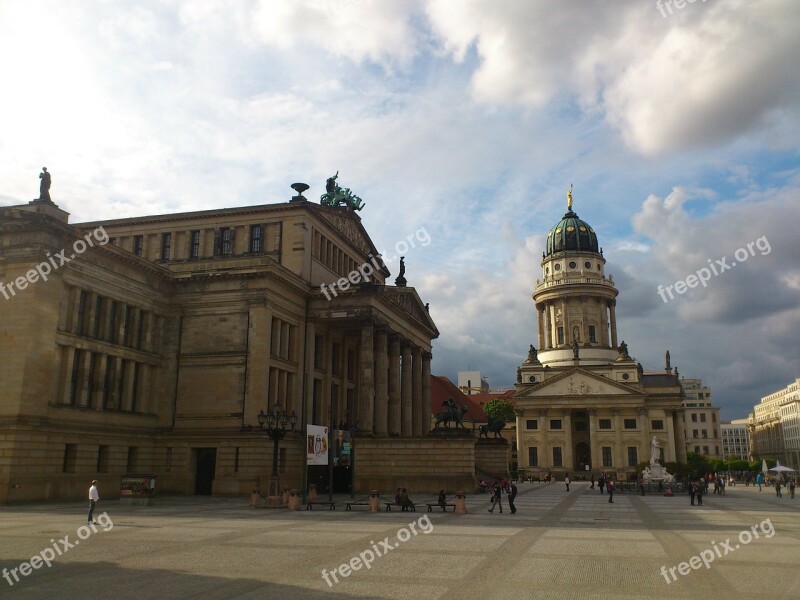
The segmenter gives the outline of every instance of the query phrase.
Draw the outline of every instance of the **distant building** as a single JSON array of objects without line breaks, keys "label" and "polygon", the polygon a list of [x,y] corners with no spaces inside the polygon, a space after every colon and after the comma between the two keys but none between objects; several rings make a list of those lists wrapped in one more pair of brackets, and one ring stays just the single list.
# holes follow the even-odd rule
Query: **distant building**
[{"label": "distant building", "polygon": [[476,393],[484,394],[489,393],[489,387],[488,383],[479,371],[460,371],[458,374],[458,388],[467,395],[478,394]]},{"label": "distant building", "polygon": [[719,426],[719,408],[712,406],[711,390],[708,386],[704,386],[701,379],[693,379],[682,377],[681,382],[685,392],[685,397],[683,401],[687,450],[699,454],[713,458],[722,458],[722,443]]},{"label": "distant building", "polygon": [[774,458],[786,465],[796,469],[800,468],[800,379],[797,379],[786,387],[762,398],[760,403],[754,407],[754,411],[749,418],[749,429],[752,455],[757,458]]},{"label": "distant building", "polygon": [[721,422],[720,427],[723,459],[736,458],[748,460],[750,455],[748,425],[749,421],[747,418],[737,420]]}]

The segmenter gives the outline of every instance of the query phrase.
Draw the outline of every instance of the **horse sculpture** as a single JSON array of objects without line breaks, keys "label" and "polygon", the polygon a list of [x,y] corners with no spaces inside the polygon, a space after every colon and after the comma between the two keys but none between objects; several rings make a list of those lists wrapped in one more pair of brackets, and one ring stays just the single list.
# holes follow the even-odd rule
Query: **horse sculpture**
[{"label": "horse sculpture", "polygon": [[459,425],[465,429],[463,422],[463,417],[468,411],[467,406],[461,406],[460,408],[454,411],[450,410],[440,412],[436,416],[435,427],[438,427],[442,422],[446,428],[449,428],[449,424],[451,420],[456,422],[455,426],[457,429]]},{"label": "horse sculpture", "polygon": [[488,440],[488,432],[493,432],[496,438],[506,439],[500,433],[507,423],[501,419],[495,420],[492,416],[488,416],[488,424],[480,426],[480,432],[479,437],[486,437]]}]

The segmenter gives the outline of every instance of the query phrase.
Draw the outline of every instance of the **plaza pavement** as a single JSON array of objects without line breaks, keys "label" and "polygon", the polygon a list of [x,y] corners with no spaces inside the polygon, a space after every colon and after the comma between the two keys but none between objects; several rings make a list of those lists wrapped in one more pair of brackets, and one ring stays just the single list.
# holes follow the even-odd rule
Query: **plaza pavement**
[{"label": "plaza pavement", "polygon": [[[728,487],[726,496],[705,495],[703,507],[691,507],[687,496],[668,497],[615,494],[614,504],[584,483],[575,482],[567,494],[564,484],[520,484],[516,515],[487,512],[488,495],[468,496],[468,515],[399,511],[371,514],[361,510],[328,509],[294,512],[248,508],[248,498],[163,497],[150,507],[120,506],[119,501],[100,502],[99,512],[106,511],[114,526],[106,532],[101,528],[53,560],[11,586],[0,577],[0,598],[276,598],[280,599],[369,598],[480,600],[527,598],[800,598],[800,497],[777,499],[772,488]],[[11,570],[45,549],[67,536],[73,544],[86,515],[83,502],[0,507],[0,568]],[[384,552],[379,542],[388,536],[392,551],[356,571],[329,587],[321,576],[372,547]],[[696,569],[668,584],[661,572],[715,547],[724,555],[726,539],[730,553]],[[740,532],[769,519],[776,533],[768,539],[757,526],[760,537],[735,549]],[[410,534],[409,523],[429,514],[432,530],[422,534],[426,521],[416,523],[417,536]],[[409,533],[408,541],[397,541],[400,528]],[[417,503],[432,498],[411,495]]]}]

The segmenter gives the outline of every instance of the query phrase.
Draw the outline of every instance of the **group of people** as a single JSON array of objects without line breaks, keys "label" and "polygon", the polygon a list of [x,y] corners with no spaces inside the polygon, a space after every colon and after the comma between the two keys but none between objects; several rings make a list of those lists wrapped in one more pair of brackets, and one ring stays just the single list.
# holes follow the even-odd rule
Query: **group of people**
[{"label": "group of people", "polygon": [[518,492],[516,485],[513,481],[500,480],[495,482],[492,489],[492,495],[491,499],[492,505],[488,512],[494,512],[495,506],[499,507],[499,512],[503,513],[502,504],[502,493],[506,493],[511,514],[515,514],[516,512],[514,501]]},{"label": "group of people", "polygon": [[[615,489],[615,485],[612,478],[602,471],[601,471],[597,480],[597,485],[602,495],[607,491],[609,496],[609,503],[613,503],[613,494]],[[595,484],[594,473],[591,476],[591,482],[590,489],[595,489]]]}]

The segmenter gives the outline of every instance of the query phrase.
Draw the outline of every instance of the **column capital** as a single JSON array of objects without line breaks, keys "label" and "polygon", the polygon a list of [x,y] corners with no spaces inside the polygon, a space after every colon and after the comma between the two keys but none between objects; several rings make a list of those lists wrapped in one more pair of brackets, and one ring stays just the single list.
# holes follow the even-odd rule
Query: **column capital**
[{"label": "column capital", "polygon": [[431,361],[433,356],[431,352],[427,351],[423,351],[422,356],[423,361]]}]

